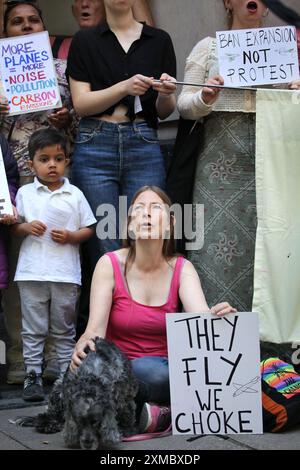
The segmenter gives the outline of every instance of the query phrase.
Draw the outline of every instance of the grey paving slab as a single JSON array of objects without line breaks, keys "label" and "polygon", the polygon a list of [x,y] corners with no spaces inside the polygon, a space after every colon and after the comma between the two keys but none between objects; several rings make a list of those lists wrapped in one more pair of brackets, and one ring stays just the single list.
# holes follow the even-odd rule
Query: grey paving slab
[{"label": "grey paving slab", "polygon": [[26,450],[27,448],[22,444],[18,442],[9,436],[8,436],[4,433],[0,431],[0,450]]},{"label": "grey paving slab", "polygon": [[[6,439],[10,439],[9,444],[11,448],[19,449],[22,442],[23,448],[38,450],[55,450],[66,449],[64,445],[61,433],[46,435],[37,433],[33,428],[21,427],[12,423],[20,416],[33,416],[38,413],[43,412],[45,408],[42,406],[38,407],[36,406],[31,408],[2,410],[0,413],[0,445],[3,450],[8,443]],[[198,437],[186,437],[169,435],[171,436],[136,442],[130,442],[122,443],[114,448],[117,450],[166,450],[170,451],[175,450],[182,450],[186,451],[193,450],[222,450],[226,449],[233,450],[241,450],[241,443],[237,443],[217,437],[212,436]],[[13,446],[14,441],[16,443],[14,448]],[[5,439],[1,440],[4,435]]]},{"label": "grey paving slab", "polygon": [[181,450],[186,452],[198,450],[200,451],[205,450],[240,450],[245,447],[238,444],[218,437],[210,436],[200,437],[192,440],[179,436],[165,436],[167,437],[143,441],[139,442],[123,443],[119,446],[119,449],[126,450],[166,450],[170,451],[177,450]]},{"label": "grey paving slab", "polygon": [[300,450],[300,426],[291,431],[287,431],[279,433],[271,434],[273,433],[266,433],[262,435],[254,435],[236,436],[232,437],[232,441],[238,442],[244,445],[247,445],[259,450]]},{"label": "grey paving slab", "polygon": [[[35,407],[30,408],[14,409],[4,410],[0,412],[0,432],[5,433],[4,434],[17,442],[21,442],[24,447],[28,449],[39,450],[45,450],[64,449],[62,437],[60,433],[57,434],[45,435],[38,433],[32,428],[22,427],[12,423],[18,416],[33,416],[45,410],[45,406]],[[0,447],[4,449],[2,442],[2,436],[0,433]],[[18,450],[17,446],[15,450]]]},{"label": "grey paving slab", "polygon": [[[220,450],[300,450],[300,427],[292,431],[274,434],[267,433],[262,435],[250,435],[240,436],[232,435],[225,438],[217,436],[175,436],[171,435],[161,438],[154,439],[136,442],[130,442],[122,443],[115,447],[115,450],[129,450],[156,451],[166,450],[171,452],[181,450],[187,452],[191,451]],[[64,445],[61,433],[47,435],[39,434],[32,428],[20,427],[13,423],[18,416],[33,416],[40,412],[44,412],[45,406],[35,406],[31,408],[0,410],[0,449],[15,450],[27,449],[38,450],[67,450]]]}]

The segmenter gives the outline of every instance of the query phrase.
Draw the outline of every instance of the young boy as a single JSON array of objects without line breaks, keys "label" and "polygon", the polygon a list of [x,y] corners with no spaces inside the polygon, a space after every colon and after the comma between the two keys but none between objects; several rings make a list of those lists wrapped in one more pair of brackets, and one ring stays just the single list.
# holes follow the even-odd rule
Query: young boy
[{"label": "young boy", "polygon": [[95,224],[96,220],[82,192],[62,176],[68,163],[65,136],[54,128],[40,129],[33,133],[28,144],[30,164],[36,175],[33,183],[24,186],[17,192],[16,203],[18,212],[24,221],[13,228],[13,233],[25,237],[22,243],[15,278],[18,283],[21,298],[23,354],[26,371],[23,394],[23,399],[29,401],[40,401],[44,399],[44,394],[41,376],[45,340],[48,335],[52,338],[56,349],[58,362],[62,373],[66,370],[70,362],[75,343],[76,306],[81,282],[79,244],[88,239],[93,233],[91,226]]}]

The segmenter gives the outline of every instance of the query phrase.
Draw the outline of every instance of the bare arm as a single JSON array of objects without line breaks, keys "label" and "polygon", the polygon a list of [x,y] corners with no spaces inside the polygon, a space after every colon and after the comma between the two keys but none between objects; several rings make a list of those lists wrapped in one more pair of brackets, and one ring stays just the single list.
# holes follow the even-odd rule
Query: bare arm
[{"label": "bare arm", "polygon": [[82,361],[87,356],[83,349],[87,346],[94,351],[94,342],[91,340],[97,336],[101,337],[105,337],[109,317],[112,303],[113,291],[115,283],[112,265],[108,256],[104,255],[97,263],[93,276],[91,288],[90,303],[90,311],[88,323],[85,331],[78,341],[75,348],[72,358],[71,369],[74,370]]},{"label": "bare arm", "polygon": [[134,4],[132,9],[133,11],[133,15],[136,20],[140,22],[146,22],[149,26],[154,26],[154,20],[148,2],[148,0],[136,0]]},{"label": "bare arm", "polygon": [[[195,86],[190,85],[182,87],[177,104],[180,115],[185,119],[197,120],[209,114],[213,110],[212,106],[218,97],[220,90],[207,87],[201,88]],[[208,66],[207,62],[211,47],[211,38],[205,38],[194,47],[186,61],[184,78],[184,82],[191,83],[204,83],[205,81],[210,84],[224,84],[222,77],[216,76],[207,79]]]},{"label": "bare arm", "polygon": [[63,229],[56,229],[51,231],[51,236],[52,240],[58,243],[63,244],[69,243],[74,245],[79,244],[87,240],[92,236],[93,232],[93,228],[87,227],[85,227],[75,231],[71,231]]},{"label": "bare arm", "polygon": [[232,307],[226,302],[219,303],[210,309],[207,304],[201,285],[199,277],[192,263],[186,260],[182,269],[180,282],[179,295],[181,301],[185,312],[191,313],[208,312],[221,316],[232,312],[232,313],[236,312],[236,309]]},{"label": "bare arm", "polygon": [[137,96],[143,95],[153,84],[151,78],[138,74],[129,79],[116,84],[103,90],[91,91],[90,83],[77,81],[70,77],[70,87],[75,111],[81,117],[102,113],[128,95]]},{"label": "bare arm", "polygon": [[183,306],[184,311],[192,313],[197,312],[209,312],[209,308],[206,301],[201,285],[199,277],[193,265],[190,261],[186,260],[185,261],[182,269],[180,281],[179,296]]},{"label": "bare arm", "polygon": [[35,220],[29,223],[26,222],[22,223],[17,223],[11,227],[11,232],[12,230],[13,235],[20,237],[24,237],[28,235],[32,235],[38,237],[43,235],[47,227],[44,223],[40,221]]}]

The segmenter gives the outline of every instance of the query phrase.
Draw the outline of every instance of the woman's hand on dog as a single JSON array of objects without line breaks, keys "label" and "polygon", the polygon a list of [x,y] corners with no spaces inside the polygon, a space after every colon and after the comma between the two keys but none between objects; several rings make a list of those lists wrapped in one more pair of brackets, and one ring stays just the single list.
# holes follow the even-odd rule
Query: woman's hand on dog
[{"label": "woman's hand on dog", "polygon": [[87,352],[90,350],[95,351],[95,344],[93,339],[90,339],[80,338],[75,347],[70,366],[70,370],[74,372],[79,365],[80,365],[87,355]]}]

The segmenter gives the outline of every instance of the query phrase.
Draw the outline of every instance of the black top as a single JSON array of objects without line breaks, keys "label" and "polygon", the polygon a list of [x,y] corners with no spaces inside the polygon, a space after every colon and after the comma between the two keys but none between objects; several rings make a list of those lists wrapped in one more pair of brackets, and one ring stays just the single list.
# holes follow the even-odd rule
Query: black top
[{"label": "black top", "polygon": [[[90,83],[92,91],[105,89],[131,77],[136,74],[140,74],[158,79],[165,72],[176,78],[176,57],[170,36],[164,31],[144,24],[140,38],[133,43],[126,54],[114,33],[110,30],[108,24],[105,22],[97,27],[78,31],[72,41],[68,57],[68,61],[66,74],[67,78],[71,77],[75,80]],[[140,113],[151,127],[157,127],[157,115],[155,104],[158,93],[151,88],[140,98],[143,111]],[[104,114],[112,114],[116,106],[122,103],[128,108],[128,115],[131,120],[135,119],[134,108],[134,97],[129,95],[97,116]]]}]

